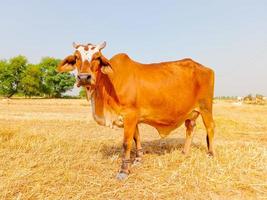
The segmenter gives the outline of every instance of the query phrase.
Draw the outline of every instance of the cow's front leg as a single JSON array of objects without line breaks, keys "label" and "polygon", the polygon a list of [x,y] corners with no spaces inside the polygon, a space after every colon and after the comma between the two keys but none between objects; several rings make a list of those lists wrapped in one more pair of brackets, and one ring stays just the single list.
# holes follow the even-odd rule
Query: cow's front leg
[{"label": "cow's front leg", "polygon": [[136,145],[136,156],[133,164],[136,165],[140,164],[140,163],[142,159],[143,153],[141,144],[139,130],[138,126],[137,124],[134,136],[134,140]]},{"label": "cow's front leg", "polygon": [[132,141],[136,130],[137,120],[135,113],[131,113],[133,112],[129,113],[124,117],[124,130],[123,149],[122,164],[118,176],[117,174],[117,179],[122,180],[126,178],[130,172],[130,167],[131,163],[130,154],[132,145]]}]

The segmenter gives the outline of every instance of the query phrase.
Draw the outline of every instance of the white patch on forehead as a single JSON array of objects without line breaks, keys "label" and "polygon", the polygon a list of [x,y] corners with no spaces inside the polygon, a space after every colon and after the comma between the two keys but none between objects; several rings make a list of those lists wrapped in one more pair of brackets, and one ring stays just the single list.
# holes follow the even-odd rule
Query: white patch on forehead
[{"label": "white patch on forehead", "polygon": [[78,48],[76,49],[80,52],[82,61],[83,63],[86,60],[88,60],[90,63],[92,59],[92,57],[95,53],[99,51],[100,50],[96,47],[91,45],[89,45],[88,50],[84,50],[86,49],[82,46],[81,46]]}]

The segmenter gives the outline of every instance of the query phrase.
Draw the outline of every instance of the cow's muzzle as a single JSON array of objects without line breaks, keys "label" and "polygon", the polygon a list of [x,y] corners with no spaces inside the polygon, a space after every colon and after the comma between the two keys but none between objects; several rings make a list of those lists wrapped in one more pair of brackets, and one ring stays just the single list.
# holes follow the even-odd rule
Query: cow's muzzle
[{"label": "cow's muzzle", "polygon": [[92,74],[85,73],[81,73],[77,75],[78,85],[79,86],[87,85],[91,83],[92,76],[90,75]]}]

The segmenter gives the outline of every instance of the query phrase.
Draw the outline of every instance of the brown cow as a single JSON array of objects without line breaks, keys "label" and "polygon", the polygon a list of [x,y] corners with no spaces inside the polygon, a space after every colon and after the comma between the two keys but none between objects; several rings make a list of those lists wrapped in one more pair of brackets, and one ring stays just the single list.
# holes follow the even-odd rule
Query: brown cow
[{"label": "brown cow", "polygon": [[186,130],[186,137],[183,152],[184,154],[188,153],[190,146],[197,117],[201,114],[207,133],[207,138],[208,154],[214,155],[213,143],[214,131],[214,123],[212,113],[212,104],[214,89],[214,72],[210,69],[190,59],[185,59],[177,61],[148,64],[142,64],[132,60],[128,55],[123,53],[115,55],[110,59],[105,58],[100,51],[105,47],[105,43],[98,45],[86,44],[88,45],[74,45],[75,50],[74,54],[65,58],[58,67],[58,71],[69,71],[77,68],[78,72],[77,78],[78,84],[86,88],[88,98],[91,99],[93,116],[96,122],[101,125],[124,127],[123,152],[122,164],[117,179],[125,179],[129,173],[130,165],[130,154],[133,138],[136,144],[136,157],[134,162],[139,162],[143,154],[139,135],[138,124],[143,123],[151,125],[157,129],[161,137],[165,137],[173,130],[185,122]]}]

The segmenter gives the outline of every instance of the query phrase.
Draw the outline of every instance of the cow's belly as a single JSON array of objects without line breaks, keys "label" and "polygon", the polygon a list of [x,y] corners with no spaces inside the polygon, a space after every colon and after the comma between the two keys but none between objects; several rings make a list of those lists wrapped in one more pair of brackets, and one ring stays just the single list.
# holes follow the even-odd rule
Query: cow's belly
[{"label": "cow's belly", "polygon": [[158,112],[154,112],[158,110],[152,110],[144,115],[141,119],[142,123],[148,124],[154,127],[158,130],[159,134],[161,137],[165,137],[169,135],[171,131],[172,131],[182,125],[186,119],[190,118],[190,114],[191,114],[193,110],[197,110],[197,108],[192,107],[188,109],[183,111],[184,112],[178,112],[180,111],[174,109],[170,111],[169,112],[163,109],[162,109]]},{"label": "cow's belly", "polygon": [[152,126],[156,128],[160,136],[163,138],[169,135],[171,131],[172,131],[182,125],[186,119],[186,116],[180,117],[182,116],[178,117],[177,117],[175,121],[172,119],[150,119],[145,119],[141,122]]}]

